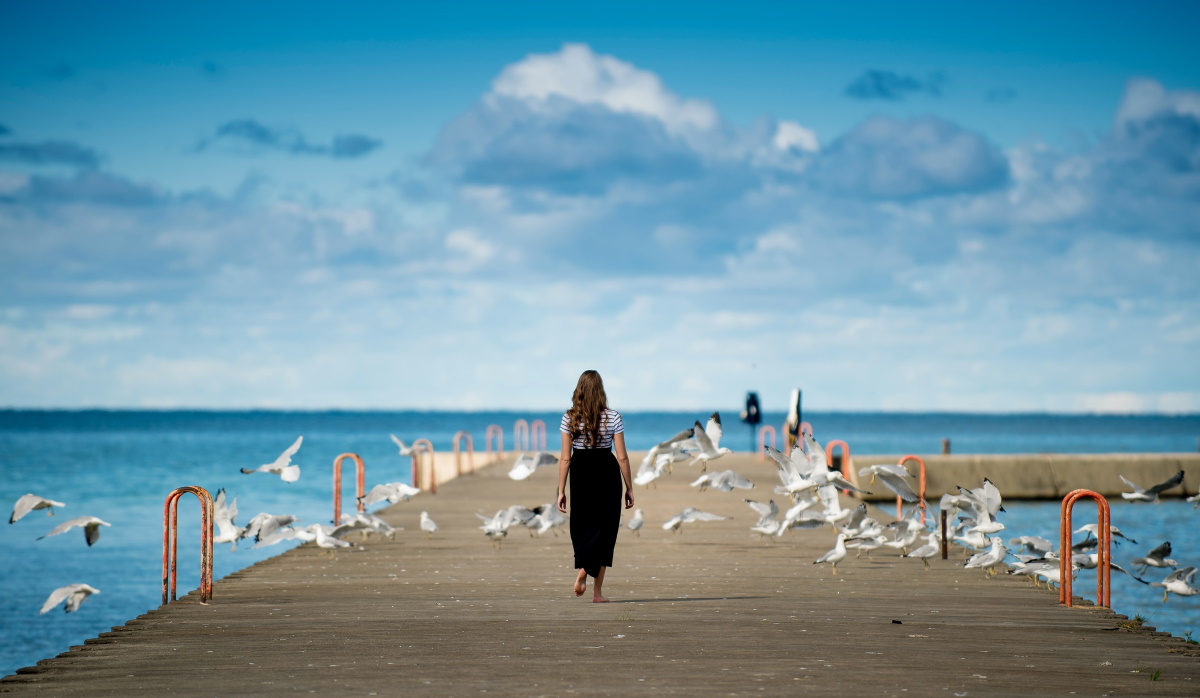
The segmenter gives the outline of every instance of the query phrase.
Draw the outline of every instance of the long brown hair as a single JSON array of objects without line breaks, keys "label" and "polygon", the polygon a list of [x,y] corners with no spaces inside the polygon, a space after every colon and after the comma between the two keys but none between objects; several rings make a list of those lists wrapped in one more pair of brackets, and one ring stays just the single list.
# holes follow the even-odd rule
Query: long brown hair
[{"label": "long brown hair", "polygon": [[572,397],[572,405],[567,414],[567,420],[572,432],[572,437],[582,434],[586,445],[590,448],[599,442],[601,418],[607,406],[607,399],[601,376],[596,370],[586,370],[580,376]]}]

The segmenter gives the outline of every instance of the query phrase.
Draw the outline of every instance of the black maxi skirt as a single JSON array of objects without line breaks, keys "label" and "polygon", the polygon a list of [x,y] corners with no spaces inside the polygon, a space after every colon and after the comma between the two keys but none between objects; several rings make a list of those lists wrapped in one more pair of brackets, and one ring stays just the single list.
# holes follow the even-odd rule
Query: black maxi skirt
[{"label": "black maxi skirt", "polygon": [[598,575],[601,567],[612,567],[613,553],[619,528],[622,503],[622,479],[616,458],[609,448],[585,449],[574,448],[572,452],[569,470],[570,488],[570,531],[574,553],[574,566],[585,570],[588,575],[594,577]]}]

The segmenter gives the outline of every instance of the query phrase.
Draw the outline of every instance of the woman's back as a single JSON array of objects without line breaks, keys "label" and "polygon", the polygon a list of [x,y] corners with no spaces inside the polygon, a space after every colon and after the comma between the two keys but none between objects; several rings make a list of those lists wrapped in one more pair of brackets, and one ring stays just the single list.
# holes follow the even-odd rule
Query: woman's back
[{"label": "woman's back", "polygon": [[609,408],[604,408],[600,416],[595,443],[590,445],[586,427],[581,418],[575,425],[570,425],[570,411],[564,414],[560,423],[560,432],[572,435],[572,447],[577,449],[594,448],[612,448],[614,435],[624,431],[622,416],[616,411]]}]

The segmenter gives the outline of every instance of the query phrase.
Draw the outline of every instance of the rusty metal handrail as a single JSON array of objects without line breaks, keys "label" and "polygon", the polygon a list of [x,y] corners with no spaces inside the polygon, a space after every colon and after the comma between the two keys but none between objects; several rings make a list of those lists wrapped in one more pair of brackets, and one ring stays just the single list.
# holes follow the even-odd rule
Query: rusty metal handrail
[{"label": "rusty metal handrail", "polygon": [[213,542],[213,501],[209,492],[200,486],[185,486],[173,490],[167,497],[164,503],[162,590],[162,601],[164,605],[176,599],[177,548],[178,538],[177,532],[178,520],[177,504],[180,497],[188,493],[194,494],[200,501],[201,509],[201,545],[200,602],[206,605],[212,596]]},{"label": "rusty metal handrail", "polygon": [[[915,460],[919,466],[919,505],[921,512],[921,524],[924,526],[926,522],[927,509],[926,494],[926,466],[924,460],[916,455],[910,454],[900,458],[899,465],[903,466],[908,460]],[[897,519],[902,518],[902,498],[897,494]]]},{"label": "rusty metal handrail", "polygon": [[544,421],[540,419],[534,419],[530,425],[530,450],[546,451],[546,425]]},{"label": "rusty metal handrail", "polygon": [[473,438],[471,434],[464,430],[460,430],[455,435],[452,443],[455,456],[456,475],[459,476],[463,475],[460,440],[465,437],[467,443],[468,457],[468,462],[470,469],[470,473],[473,474],[475,469],[474,460]]},{"label": "rusty metal handrail", "polygon": [[[485,439],[485,445],[489,463],[498,460],[503,460],[504,456],[504,432],[500,426],[494,424],[487,427]],[[493,455],[493,437],[496,437],[497,446],[496,455]]]},{"label": "rusty metal handrail", "polygon": [[770,425],[763,425],[758,430],[757,437],[758,441],[757,452],[757,459],[760,463],[766,460],[766,437],[768,433],[770,434],[771,448],[777,448],[777,433],[774,427]]},{"label": "rusty metal handrail", "polygon": [[365,466],[363,460],[357,453],[342,453],[336,457],[333,463],[333,524],[338,525],[341,520],[341,481],[342,461],[347,458],[353,459],[356,467],[356,499],[358,512],[363,512],[365,509],[362,499],[365,494]]},{"label": "rusty metal handrail", "polygon": [[422,453],[429,453],[429,476],[430,486],[428,490],[430,494],[437,494],[437,481],[435,451],[431,442],[427,439],[422,438],[413,442],[412,452],[413,486],[421,490],[420,463],[420,457]]},{"label": "rusty metal handrail", "polygon": [[523,419],[518,419],[514,421],[513,432],[513,443],[515,451],[523,451],[528,452],[530,449],[530,440],[529,425],[527,421]]},{"label": "rusty metal handrail", "polygon": [[[850,458],[850,448],[847,442],[840,440],[832,440],[825,445],[825,455],[827,464],[833,463],[833,451],[836,446],[842,448],[842,461],[840,466],[840,470],[842,477],[856,487],[858,486],[858,480],[857,473],[852,469]],[[856,498],[861,499],[863,495],[856,492],[852,494]]]},{"label": "rusty metal handrail", "polygon": [[1086,497],[1092,498],[1097,503],[1097,596],[1096,605],[1111,608],[1111,514],[1107,498],[1092,490],[1076,489],[1066,495],[1062,502],[1060,513],[1060,536],[1059,565],[1060,571],[1059,602],[1069,607],[1073,606],[1072,551],[1072,508],[1078,499]]},{"label": "rusty metal handrail", "polygon": [[811,423],[807,422],[801,422],[798,428],[798,434],[802,435],[806,433],[810,435],[814,435],[813,429]]}]

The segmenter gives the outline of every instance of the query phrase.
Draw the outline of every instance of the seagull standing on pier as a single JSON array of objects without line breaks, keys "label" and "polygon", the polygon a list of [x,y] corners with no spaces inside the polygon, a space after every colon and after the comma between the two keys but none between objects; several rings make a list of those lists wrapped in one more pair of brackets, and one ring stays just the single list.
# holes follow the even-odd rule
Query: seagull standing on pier
[{"label": "seagull standing on pier", "polygon": [[993,536],[990,540],[990,548],[986,551],[975,554],[964,564],[964,568],[983,568],[988,575],[994,574],[996,567],[1003,563],[1008,554],[1008,550],[1004,542],[1001,538]]},{"label": "seagull standing on pier", "polygon": [[32,494],[25,494],[20,497],[15,504],[11,515],[9,523],[12,524],[24,517],[33,510],[42,509],[46,509],[49,516],[54,516],[53,507],[66,507],[64,503],[55,501]]},{"label": "seagull standing on pier", "polygon": [[836,575],[836,564],[844,559],[847,554],[847,550],[845,546],[845,541],[847,537],[845,533],[839,533],[836,540],[835,547],[813,562],[812,564],[831,563],[833,575]]},{"label": "seagull standing on pier", "polygon": [[634,510],[633,516],[626,526],[636,535],[640,537],[640,530],[644,523],[643,509],[639,508]]},{"label": "seagull standing on pier", "polygon": [[434,533],[438,530],[438,526],[430,516],[427,511],[422,511],[420,515],[420,528],[428,534],[428,538],[432,538]]},{"label": "seagull standing on pier", "polygon": [[291,464],[291,458],[299,450],[304,436],[299,436],[296,441],[271,463],[264,464],[254,469],[244,468],[240,470],[244,475],[259,472],[278,474],[283,482],[296,482],[300,476],[300,469],[298,465]]}]

